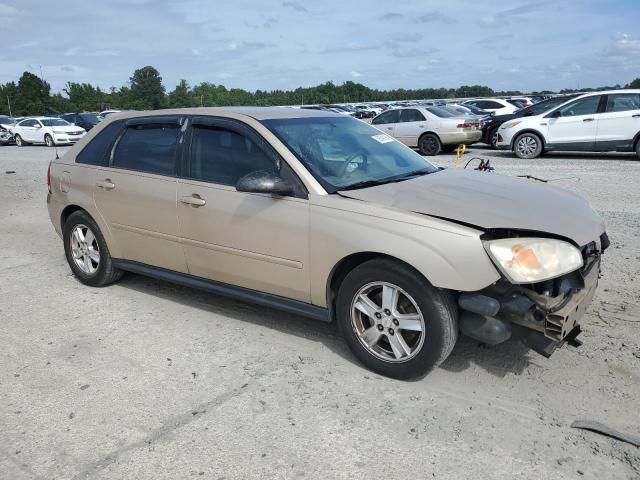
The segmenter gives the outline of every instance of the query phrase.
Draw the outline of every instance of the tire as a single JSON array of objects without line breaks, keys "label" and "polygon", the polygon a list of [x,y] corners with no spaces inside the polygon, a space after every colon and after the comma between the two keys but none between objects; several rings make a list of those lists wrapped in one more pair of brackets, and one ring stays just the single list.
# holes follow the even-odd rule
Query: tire
[{"label": "tire", "polygon": [[55,147],[55,143],[51,135],[47,134],[46,134],[44,138],[46,146],[49,147]]},{"label": "tire", "polygon": [[22,147],[27,145],[27,143],[23,141],[20,135],[18,134],[17,133],[14,137],[14,139],[16,143],[17,146]]},{"label": "tire", "polygon": [[[448,357],[456,343],[458,331],[457,323],[458,311],[451,293],[433,287],[417,271],[399,262],[387,259],[373,259],[353,269],[345,278],[338,292],[336,307],[337,320],[340,331],[354,354],[366,367],[375,372],[392,378],[407,379],[422,377]],[[401,314],[414,316],[402,318]],[[402,328],[403,324],[410,328]],[[395,290],[396,296],[391,295]]]},{"label": "tire", "polygon": [[539,156],[543,150],[543,143],[540,137],[533,133],[524,133],[517,137],[514,143],[514,151],[517,157],[523,159],[533,159]]},{"label": "tire", "polygon": [[418,147],[421,154],[425,156],[434,156],[438,154],[441,150],[441,143],[439,139],[435,134],[428,133],[421,136],[418,143]]},{"label": "tire", "polygon": [[[122,278],[123,272],[115,268],[105,240],[98,226],[87,212],[79,210],[72,213],[64,224],[63,235],[65,254],[70,267],[76,278],[82,283],[90,286],[99,287],[105,286]],[[82,235],[78,236],[78,229]]]},{"label": "tire", "polygon": [[640,138],[636,143],[635,151],[638,158],[640,159]]},{"label": "tire", "polygon": [[494,127],[489,131],[488,138],[488,144],[489,144],[491,148],[496,149],[497,141],[497,135],[498,127]]}]

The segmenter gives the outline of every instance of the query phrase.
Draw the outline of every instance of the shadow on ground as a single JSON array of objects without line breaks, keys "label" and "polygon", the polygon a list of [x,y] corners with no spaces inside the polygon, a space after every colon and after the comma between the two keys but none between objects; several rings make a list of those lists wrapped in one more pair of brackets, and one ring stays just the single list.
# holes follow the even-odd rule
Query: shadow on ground
[{"label": "shadow on ground", "polygon": [[[352,363],[359,364],[341,337],[335,322],[330,324],[305,318],[270,308],[249,304],[213,294],[129,273],[122,280],[119,285],[150,296],[166,299],[194,308],[198,308],[242,322],[263,326],[283,333],[321,342],[334,353]],[[460,337],[451,355],[439,368],[452,372],[460,372],[475,365],[495,376],[502,377],[508,374],[521,374],[529,365],[529,349],[519,341],[509,341],[497,346],[490,347],[465,337]]]}]

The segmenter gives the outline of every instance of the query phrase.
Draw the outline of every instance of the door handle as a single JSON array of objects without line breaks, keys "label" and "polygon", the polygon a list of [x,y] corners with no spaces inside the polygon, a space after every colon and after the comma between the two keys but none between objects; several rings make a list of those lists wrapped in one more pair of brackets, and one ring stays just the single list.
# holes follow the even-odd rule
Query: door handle
[{"label": "door handle", "polygon": [[105,180],[97,182],[96,185],[98,188],[102,188],[106,190],[111,190],[115,188],[115,184],[110,181],[112,180],[108,179],[105,179]]},{"label": "door handle", "polygon": [[582,122],[591,122],[595,120],[592,118],[587,118],[582,120],[584,121]]},{"label": "door handle", "polygon": [[640,116],[640,114],[633,114],[632,117],[635,118],[639,118]]},{"label": "door handle", "polygon": [[196,207],[204,206],[206,203],[206,201],[196,194],[191,195],[193,196],[185,196],[181,198],[181,202]]},{"label": "door handle", "polygon": [[393,130],[393,127],[387,127],[388,130]]}]

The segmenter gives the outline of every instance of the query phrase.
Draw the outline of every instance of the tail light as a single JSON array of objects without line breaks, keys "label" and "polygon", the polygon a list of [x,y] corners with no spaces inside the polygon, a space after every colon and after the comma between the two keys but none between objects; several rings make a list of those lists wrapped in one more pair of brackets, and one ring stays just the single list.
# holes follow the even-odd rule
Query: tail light
[{"label": "tail light", "polygon": [[52,162],[50,161],[47,172],[47,182],[48,192],[51,193],[52,193],[51,180],[51,166]]},{"label": "tail light", "polygon": [[463,123],[461,123],[457,125],[457,128],[465,129],[474,128],[478,128],[479,126],[479,122],[475,121],[466,121]]}]

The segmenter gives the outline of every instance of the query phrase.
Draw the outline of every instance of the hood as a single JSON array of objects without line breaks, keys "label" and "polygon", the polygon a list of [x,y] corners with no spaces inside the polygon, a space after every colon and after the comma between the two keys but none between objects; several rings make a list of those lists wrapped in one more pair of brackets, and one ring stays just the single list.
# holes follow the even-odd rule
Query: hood
[{"label": "hood", "polygon": [[570,239],[580,246],[598,239],[605,229],[602,219],[583,198],[571,192],[540,183],[533,183],[528,180],[495,174],[455,169],[445,169],[435,173],[400,182],[390,183],[361,189],[339,192],[342,196],[385,206],[460,222],[485,229],[510,229],[527,230],[552,234]]},{"label": "hood", "polygon": [[85,132],[83,128],[76,125],[66,125],[64,126],[53,126],[48,128],[50,128],[57,131],[64,132],[77,132],[81,131]]}]

